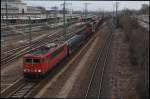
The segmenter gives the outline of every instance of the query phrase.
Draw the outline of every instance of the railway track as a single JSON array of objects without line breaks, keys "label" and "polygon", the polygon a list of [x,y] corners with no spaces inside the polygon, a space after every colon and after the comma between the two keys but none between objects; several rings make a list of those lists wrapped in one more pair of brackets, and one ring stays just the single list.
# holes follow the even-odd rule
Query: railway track
[{"label": "railway track", "polygon": [[31,92],[29,91],[37,85],[37,83],[33,82],[29,82],[31,83],[24,83],[13,93],[8,97],[11,98],[20,98],[24,97],[29,93],[27,92]]},{"label": "railway track", "polygon": [[142,20],[144,19],[138,18],[137,17],[138,20],[147,24],[149,24],[149,22],[147,21]]},{"label": "railway track", "polygon": [[[10,36],[23,34],[28,33],[29,29],[30,24],[29,26],[29,24],[24,25],[20,24],[20,25],[11,26],[13,25],[8,26],[10,25],[4,26],[2,26],[2,33],[4,33],[0,35],[3,37],[4,36],[5,37]],[[47,23],[43,24],[31,24],[32,30],[32,32],[41,31],[45,29],[46,28],[53,29],[54,28],[58,28],[63,26],[63,23],[49,24],[45,24]],[[75,23],[77,22],[72,22]]]},{"label": "railway track", "polygon": [[[15,50],[20,49],[20,47],[19,45],[17,48],[14,48],[10,50],[6,49],[1,49],[1,52],[7,53],[9,53]],[[27,46],[29,44],[22,44],[21,48],[23,46]],[[40,26],[38,25],[32,25],[36,27],[33,28],[38,28],[35,26]],[[26,27],[28,27],[27,25]],[[41,30],[43,30],[42,28]],[[28,35],[27,33],[26,35]],[[75,22],[75,24],[76,24],[76,23]],[[82,26],[81,25],[81,27],[82,27]],[[57,26],[57,28],[58,28],[58,27]],[[27,30],[28,32],[28,29]],[[2,53],[2,54],[3,54],[4,53]],[[18,48],[18,47],[19,47],[19,48]]]},{"label": "railway track", "polygon": [[149,25],[150,23],[149,21],[146,21],[141,18],[135,17],[134,18],[140,22],[144,22],[142,23]]},{"label": "railway track", "polygon": [[[5,52],[3,53],[12,53],[7,55],[3,57],[2,57],[1,61],[1,65],[3,65],[13,60],[22,55],[26,53],[30,50],[29,45],[29,44],[22,46],[19,48]],[[38,41],[33,42],[31,46],[33,48],[41,46],[44,44],[45,44],[46,41],[48,41],[48,39],[51,39],[51,41],[54,41],[54,38],[50,38],[58,31],[54,31],[53,33],[54,34],[47,37],[49,38],[42,39]]]},{"label": "railway track", "polygon": [[[27,34],[29,30],[29,24],[28,26],[18,27],[13,27],[9,26],[11,27],[8,26],[7,28],[2,28],[2,32],[1,36],[4,37],[12,36],[19,35],[27,35]],[[30,31],[34,32],[39,31],[43,31],[45,28],[52,29],[50,26],[46,25],[32,25],[32,30]],[[61,27],[59,26],[55,28]]]},{"label": "railway track", "polygon": [[[37,87],[40,83],[43,87],[45,84],[43,84],[49,81],[45,80],[42,80],[42,83],[40,80],[38,83],[34,82],[30,82],[26,81],[22,78],[22,79],[18,81],[14,84],[11,86],[10,86],[2,91],[1,93],[1,97],[10,98],[26,98],[28,95],[29,94],[31,93],[31,89],[35,89],[35,87]],[[67,36],[73,36],[73,33],[71,33]],[[60,39],[63,39],[63,36],[61,36]],[[35,91],[41,90],[40,89],[39,87],[38,90]],[[54,72],[55,74],[55,71]]]},{"label": "railway track", "polygon": [[[10,24],[9,27],[12,28],[19,28],[17,29],[21,28],[24,28],[29,27],[29,24],[22,24],[14,25]],[[41,26],[43,24],[31,24],[31,26]],[[8,25],[4,25],[3,24],[2,29],[7,29],[8,27]]]},{"label": "railway track", "polygon": [[11,86],[10,86],[6,89],[1,92],[1,97],[10,98],[23,98],[27,96],[30,91],[40,83],[40,79],[39,81],[35,80],[37,81],[32,81],[32,82],[27,80],[23,78],[20,79]]},{"label": "railway track", "polygon": [[142,20],[144,19],[137,18],[139,25],[142,27],[147,31],[149,31],[149,22],[147,21]]},{"label": "railway track", "polygon": [[[24,48],[30,45],[29,44],[29,43],[25,44],[21,44],[23,45],[17,47],[17,48],[4,51],[3,49],[2,52],[3,52],[2,55],[4,55],[6,53],[12,53]],[[32,43],[34,43],[38,41],[39,40],[33,40]],[[55,31],[57,30],[54,30],[51,35],[53,35],[53,33],[57,32]],[[48,35],[44,36],[45,37]]]},{"label": "railway track", "polygon": [[[29,48],[29,44],[25,45],[20,47],[21,48],[16,48],[14,51],[14,49],[3,53],[12,53],[5,56],[2,55],[1,64],[2,65],[6,64],[25,54],[29,52],[31,49]],[[51,35],[45,36],[46,37],[42,39],[37,41],[33,42],[31,46],[33,48],[39,47],[46,44],[47,43],[54,42],[56,40],[63,40],[63,37],[62,30],[57,31],[56,29]],[[68,36],[72,36],[73,33],[74,35],[74,32],[70,32],[69,34],[68,32]],[[84,28],[84,27],[78,30],[79,31]]]},{"label": "railway track", "polygon": [[[59,67],[54,68],[53,71],[50,72],[50,75],[49,75],[45,78],[41,80],[39,78],[39,81],[35,80],[34,82],[32,78],[32,81],[31,82],[26,80],[27,79],[22,78],[17,81],[10,86],[6,87],[8,88],[3,89],[1,93],[1,97],[6,98],[27,98],[33,95],[35,95],[35,93],[36,93],[42,88],[44,88],[42,87],[48,83],[46,82],[48,82],[56,76],[53,75],[55,75],[60,72],[60,71],[63,67],[64,66],[65,66],[64,64],[68,61],[67,59],[65,63],[65,60],[63,64],[62,62],[63,66],[57,66]],[[70,59],[69,57],[68,59]],[[65,68],[64,70],[66,70]]]},{"label": "railway track", "polygon": [[[23,44],[20,46],[17,46],[17,48],[9,49],[1,49],[1,52],[7,53],[8,51],[8,53],[13,51],[17,49],[20,49],[20,48],[21,47],[27,46],[29,44],[24,43],[26,44]],[[28,33],[24,35],[24,36],[28,36]],[[54,30],[50,30],[52,31],[56,31],[55,28]],[[45,29],[40,29],[43,30]],[[58,30],[59,30],[59,29],[58,28]],[[32,32],[33,32],[33,31],[32,30]],[[18,47],[19,47],[19,48],[18,48]]]},{"label": "railway track", "polygon": [[100,98],[101,94],[101,93],[103,78],[104,75],[103,75],[105,71],[105,67],[107,66],[107,61],[110,54],[110,50],[112,37],[112,33],[109,33],[109,34],[106,38],[102,46],[103,47],[99,47],[97,56],[96,61],[93,65],[93,67],[92,65],[93,69],[89,84],[88,85],[85,96],[85,98]]}]

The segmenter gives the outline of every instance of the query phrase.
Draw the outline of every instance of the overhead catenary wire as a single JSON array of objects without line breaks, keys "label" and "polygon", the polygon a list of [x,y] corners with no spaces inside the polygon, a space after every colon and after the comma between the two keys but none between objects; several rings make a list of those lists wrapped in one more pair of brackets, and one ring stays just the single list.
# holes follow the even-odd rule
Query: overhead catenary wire
[{"label": "overhead catenary wire", "polygon": [[32,48],[32,41],[31,28],[31,17],[29,15],[29,43],[30,51]]},{"label": "overhead catenary wire", "polygon": [[84,3],[85,7],[84,16],[85,20],[87,17],[88,9],[87,9],[89,4],[91,3]]}]

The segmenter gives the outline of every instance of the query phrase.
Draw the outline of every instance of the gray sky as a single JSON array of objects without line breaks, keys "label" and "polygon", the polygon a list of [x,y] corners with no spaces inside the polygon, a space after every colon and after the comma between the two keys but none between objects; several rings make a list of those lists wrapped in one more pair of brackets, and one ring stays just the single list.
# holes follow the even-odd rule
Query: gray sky
[{"label": "gray sky", "polygon": [[[116,2],[114,1],[66,1],[66,3],[72,3],[72,8],[75,10],[82,10],[83,12],[84,8],[84,3],[91,3],[88,6],[88,10],[93,11],[98,11],[99,9],[103,10],[103,9],[108,11],[112,11],[113,9],[113,4]],[[36,1],[37,0],[33,1],[35,0],[30,1],[28,0],[23,1],[28,4],[26,5],[33,6],[42,6],[46,8],[46,9],[50,9],[50,7],[54,6],[58,6],[60,10],[60,4],[64,3],[62,2],[64,1],[43,1],[45,0],[38,1],[40,0]],[[149,1],[119,1],[119,10],[124,9],[122,8],[136,9],[140,9],[142,4],[147,3],[145,4],[149,4]]]}]

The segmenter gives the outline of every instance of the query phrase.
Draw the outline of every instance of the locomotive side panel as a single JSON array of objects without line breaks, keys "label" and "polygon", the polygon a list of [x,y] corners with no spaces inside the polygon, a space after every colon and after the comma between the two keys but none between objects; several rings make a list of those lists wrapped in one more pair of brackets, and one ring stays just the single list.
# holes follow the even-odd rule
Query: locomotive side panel
[{"label": "locomotive side panel", "polygon": [[57,49],[53,52],[51,54],[48,60],[48,68],[45,68],[46,72],[50,70],[58,63],[64,58],[67,56],[67,48],[66,44],[61,47]]}]

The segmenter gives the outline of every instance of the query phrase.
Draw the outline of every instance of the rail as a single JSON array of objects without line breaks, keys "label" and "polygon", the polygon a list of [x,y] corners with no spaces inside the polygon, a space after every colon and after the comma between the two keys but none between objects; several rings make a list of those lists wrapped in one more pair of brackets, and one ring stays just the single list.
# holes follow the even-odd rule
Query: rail
[{"label": "rail", "polygon": [[90,81],[88,85],[88,89],[87,87],[85,98],[100,98],[102,86],[103,78],[105,70],[105,69],[109,55],[110,55],[110,49],[112,38],[112,33],[110,33],[106,38],[102,46],[104,47],[99,47],[98,52],[97,59],[95,63],[92,67],[94,67],[94,69],[92,73],[92,75]]}]

